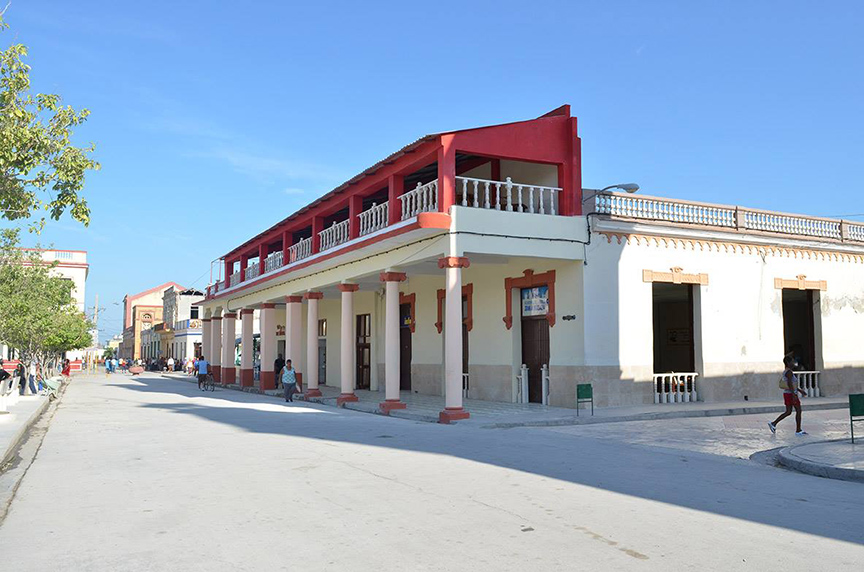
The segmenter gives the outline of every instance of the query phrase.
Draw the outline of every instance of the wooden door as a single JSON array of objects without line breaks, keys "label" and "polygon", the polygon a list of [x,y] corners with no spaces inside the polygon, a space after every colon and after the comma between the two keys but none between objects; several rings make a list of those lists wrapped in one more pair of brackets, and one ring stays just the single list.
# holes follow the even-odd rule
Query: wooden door
[{"label": "wooden door", "polygon": [[371,385],[371,319],[370,314],[360,314],[356,316],[356,389],[370,389]]},{"label": "wooden door", "polygon": [[528,394],[529,402],[542,403],[542,376],[541,367],[549,364],[549,324],[545,317],[523,317],[521,322],[522,330],[522,363],[528,367]]},{"label": "wooden door", "polygon": [[412,344],[410,309],[410,304],[400,304],[400,390],[411,391],[411,372]]}]

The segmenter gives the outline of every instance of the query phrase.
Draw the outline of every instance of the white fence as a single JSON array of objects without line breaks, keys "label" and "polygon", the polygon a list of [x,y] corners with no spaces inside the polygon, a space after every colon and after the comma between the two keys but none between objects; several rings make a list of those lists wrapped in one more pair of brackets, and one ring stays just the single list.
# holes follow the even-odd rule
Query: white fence
[{"label": "white fence", "polygon": [[349,237],[349,229],[350,221],[347,219],[340,222],[334,222],[331,227],[323,230],[319,233],[320,241],[320,250],[323,251],[334,247],[348,241]]},{"label": "white fence", "polygon": [[281,251],[274,252],[268,255],[265,260],[265,273],[270,272],[282,266],[283,264],[283,251],[279,250]]},{"label": "white fence", "polygon": [[456,176],[457,203],[467,207],[556,215],[558,208],[558,194],[561,188],[521,183],[514,183],[509,176],[503,181],[498,181]]},{"label": "white fence", "polygon": [[781,233],[841,239],[840,220],[834,221],[799,216],[778,214],[759,211],[744,211],[744,227],[748,229]]},{"label": "white fence", "polygon": [[424,185],[418,184],[416,188],[400,196],[402,211],[401,219],[404,220],[414,217],[423,212],[437,211],[438,207],[438,182],[437,179]]},{"label": "white fence", "polygon": [[229,287],[232,287],[237,285],[240,281],[240,271],[235,271],[237,272],[232,273],[229,278]]},{"label": "white fence", "polygon": [[255,278],[260,275],[260,262],[256,262],[247,266],[245,273],[245,280],[250,280]]},{"label": "white fence", "polygon": [[290,247],[289,248],[289,264],[311,256],[312,252],[312,238],[310,237],[298,242]]},{"label": "white fence", "polygon": [[654,394],[654,403],[671,403],[694,402],[698,400],[698,397],[695,385],[698,373],[692,372],[684,372],[680,373],[671,373],[653,374]]},{"label": "white fence", "polygon": [[808,397],[821,397],[821,390],[819,384],[819,379],[820,371],[798,371],[794,373],[798,380],[799,389],[803,389]]},{"label": "white fence", "polygon": [[388,226],[389,214],[389,204],[386,202],[379,205],[375,203],[368,209],[362,212],[358,215],[360,227],[358,235],[363,236],[382,229]]}]

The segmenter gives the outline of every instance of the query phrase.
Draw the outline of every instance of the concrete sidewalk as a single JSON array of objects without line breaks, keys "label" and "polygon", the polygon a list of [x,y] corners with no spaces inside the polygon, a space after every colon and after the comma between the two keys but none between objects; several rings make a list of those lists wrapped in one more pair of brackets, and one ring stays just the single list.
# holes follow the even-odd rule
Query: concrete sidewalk
[{"label": "concrete sidewalk", "polygon": [[14,453],[18,445],[30,427],[39,417],[49,404],[48,396],[35,395],[19,396],[17,403],[8,407],[8,413],[0,415],[0,465],[1,469]]},{"label": "concrete sidewalk", "polygon": [[[464,406],[472,416],[457,423],[486,428],[543,427],[654,420],[773,413],[780,413],[786,409],[781,400],[774,402],[762,402],[750,401],[709,403],[701,402],[670,404],[651,404],[631,407],[595,408],[593,417],[589,409],[580,409],[578,416],[575,409],[546,406],[539,404],[522,404],[465,399]],[[406,409],[391,411],[390,416],[413,421],[437,423],[439,413],[444,407],[444,397],[421,395],[404,391],[399,396],[407,405]],[[356,390],[359,401],[343,404],[346,409],[381,415],[378,404],[384,400],[384,392]],[[848,407],[848,399],[844,396],[804,399],[804,410],[844,409]],[[324,396],[308,399],[308,401],[335,407],[340,392],[339,388],[321,385],[319,388]],[[194,377],[178,373],[162,373],[163,377],[195,383]],[[257,388],[242,388],[238,385],[230,385],[226,388],[253,393],[261,393]],[[270,390],[263,393],[268,396],[282,399],[282,390]]]},{"label": "concrete sidewalk", "polygon": [[852,443],[850,439],[837,440],[808,443],[785,448],[780,451],[778,457],[780,464],[797,471],[827,478],[864,482],[864,442]]}]

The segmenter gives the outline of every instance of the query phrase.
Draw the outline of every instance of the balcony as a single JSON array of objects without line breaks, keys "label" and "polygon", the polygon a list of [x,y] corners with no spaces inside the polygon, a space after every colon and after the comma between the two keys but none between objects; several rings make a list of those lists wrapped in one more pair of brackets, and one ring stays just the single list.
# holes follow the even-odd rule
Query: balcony
[{"label": "balcony", "polygon": [[594,195],[594,212],[614,218],[631,219],[649,222],[655,221],[687,226],[716,228],[720,230],[743,231],[816,238],[847,242],[864,242],[864,225],[841,220],[782,213],[733,206],[717,205],[654,197],[642,197],[618,193],[602,192]]}]

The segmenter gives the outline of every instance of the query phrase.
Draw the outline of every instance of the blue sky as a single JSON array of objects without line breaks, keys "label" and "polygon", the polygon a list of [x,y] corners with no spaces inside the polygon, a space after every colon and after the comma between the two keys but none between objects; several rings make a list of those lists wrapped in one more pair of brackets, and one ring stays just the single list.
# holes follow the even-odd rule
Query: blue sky
[{"label": "blue sky", "polygon": [[13,0],[5,16],[12,29],[0,35],[0,46],[17,40],[28,46],[35,90],[60,93],[67,104],[91,109],[91,119],[77,131],[77,143],[95,142],[103,170],[88,177],[86,192],[94,217],[87,230],[69,219],[50,223],[40,242],[89,251],[88,307],[100,294],[102,340],[121,331],[121,298],[169,280],[204,288],[209,278],[209,262],[423,133],[531,118],[570,102],[583,139],[583,182],[587,188],[634,180],[649,194],[822,215],[864,214],[859,170],[864,154],[864,4],[857,2],[466,2],[145,2]]}]

